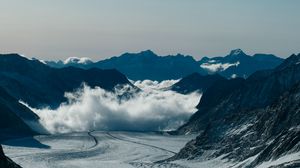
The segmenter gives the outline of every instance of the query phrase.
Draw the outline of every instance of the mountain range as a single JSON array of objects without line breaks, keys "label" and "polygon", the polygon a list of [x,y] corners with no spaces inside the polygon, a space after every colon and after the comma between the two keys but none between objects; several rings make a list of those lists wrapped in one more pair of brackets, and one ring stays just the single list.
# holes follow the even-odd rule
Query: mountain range
[{"label": "mountain range", "polygon": [[218,73],[226,78],[241,77],[246,78],[254,72],[260,70],[273,68],[279,65],[283,60],[283,59],[271,54],[256,54],[253,56],[246,55],[241,49],[231,50],[229,54],[223,57],[215,57],[211,58],[205,57],[198,61],[191,56],[185,56],[181,54],[164,56],[159,56],[150,50],[143,51],[139,53],[127,53],[114,57],[96,62],[92,62],[89,58],[77,58],[71,57],[64,61],[42,61],[50,66],[58,68],[73,66],[85,69],[93,68],[108,69],[116,69],[127,76],[130,80],[143,80],[147,79],[161,81],[171,79],[179,79],[196,72],[202,75],[213,74]]},{"label": "mountain range", "polygon": [[48,106],[54,108],[56,107],[65,100],[64,93],[67,92],[71,92],[79,88],[84,83],[85,83],[92,87],[98,86],[107,90],[112,90],[117,84],[128,84],[132,85],[123,74],[114,69],[101,70],[96,68],[84,69],[74,67],[56,68],[52,68],[36,60],[30,60],[17,54],[8,54],[4,55],[0,55],[0,86],[9,94],[15,98],[23,101],[33,107],[43,107]]},{"label": "mountain range", "polygon": [[235,49],[237,50],[232,50],[229,54],[223,57],[216,57],[210,58],[206,57],[202,58],[199,62],[200,63],[200,67],[206,70],[210,74],[218,73],[223,76],[227,78],[231,78],[238,77],[246,78],[252,74],[253,73],[259,70],[270,69],[274,68],[280,64],[281,62],[282,64],[283,59],[271,54],[256,54],[252,56],[250,56],[246,54],[240,49]]},{"label": "mountain range", "polygon": [[[200,161],[220,158],[237,164],[237,167],[255,167],[267,162],[277,160],[285,156],[289,156],[300,151],[300,133],[299,129],[300,121],[300,54],[291,56],[284,60],[273,55],[257,54],[250,57],[240,50],[234,50],[228,55],[224,57],[206,58],[196,62],[192,57],[183,55],[159,57],[150,50],[135,54],[127,53],[123,55],[94,63],[88,59],[79,60],[74,58],[55,68],[56,65],[34,59],[25,58],[17,54],[0,54],[0,140],[18,137],[38,135],[39,131],[33,130],[33,126],[39,126],[39,117],[19,101],[21,100],[32,107],[39,108],[43,107],[56,108],[66,100],[63,93],[75,91],[85,83],[91,87],[100,87],[111,92],[116,86],[125,84],[133,86],[127,78],[134,79],[147,79],[158,80],[183,78],[168,89],[184,94],[188,94],[195,91],[203,93],[202,97],[197,107],[197,112],[193,114],[189,121],[172,133],[181,135],[194,133],[199,134],[195,139],[187,143],[185,147],[172,157],[163,161],[170,161],[186,159]],[[295,167],[300,166],[300,159],[291,157],[284,165],[279,163],[278,167]],[[12,163],[0,150],[0,164]]]},{"label": "mountain range", "polygon": [[[52,68],[36,60],[31,60],[16,54],[5,54],[0,56],[0,140],[8,139],[12,137],[29,136],[35,135],[44,131],[42,127],[38,122],[39,118],[35,113],[19,102],[20,100],[26,103],[30,106],[36,108],[46,107],[51,108],[57,108],[61,103],[66,101],[65,92],[72,92],[81,87],[84,82],[91,87],[100,87],[108,91],[112,91],[118,85],[123,85],[125,84],[132,85],[123,74],[114,69],[104,70],[93,68],[87,70],[74,67],[56,68]],[[34,130],[31,128],[42,128],[38,130]]]},{"label": "mountain range", "polygon": [[218,74],[206,75],[202,75],[198,73],[193,73],[189,75],[185,77],[184,77],[178,81],[178,82],[173,85],[172,85],[170,89],[179,93],[184,94],[188,94],[192,92],[197,91],[201,93],[205,92],[205,91],[215,83],[218,82],[222,82],[227,79]]},{"label": "mountain range", "polygon": [[[299,129],[300,121],[300,108],[299,104],[300,98],[300,54],[291,56],[274,69],[268,70],[258,71],[246,79],[240,78],[231,79],[215,83],[205,91],[197,107],[198,111],[191,117],[189,121],[177,130],[177,134],[185,134],[194,132],[200,134],[197,138],[191,141],[177,154],[170,160],[185,159],[208,160],[220,157],[232,162],[240,163],[239,167],[254,167],[266,162],[274,161],[282,157],[292,155],[293,153],[300,152],[300,133]],[[291,158],[279,167],[295,167],[300,166],[300,159],[295,159]]]}]

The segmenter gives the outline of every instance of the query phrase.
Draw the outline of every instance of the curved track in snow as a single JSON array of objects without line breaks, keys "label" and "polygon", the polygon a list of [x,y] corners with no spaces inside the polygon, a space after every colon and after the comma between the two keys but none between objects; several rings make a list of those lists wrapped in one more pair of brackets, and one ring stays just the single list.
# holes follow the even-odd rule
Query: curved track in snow
[{"label": "curved track in snow", "polygon": [[118,140],[132,143],[141,145],[146,146],[153,148],[154,148],[164,151],[169,152],[173,154],[176,154],[176,152],[166,149],[162,148],[163,147],[158,147],[156,146],[143,143],[130,140],[129,140],[115,136],[108,132],[106,134],[113,138]]},{"label": "curved track in snow", "polygon": [[95,131],[92,131],[88,132],[88,135],[94,140],[95,144],[89,148],[93,148],[97,146],[99,142],[98,141],[96,137],[92,135],[93,134],[91,133]]},{"label": "curved track in snow", "polygon": [[111,167],[122,168],[132,168],[137,167],[146,168],[150,167],[171,168],[185,168],[186,166],[173,163],[155,163],[155,162],[172,156],[184,146],[186,142],[195,137],[193,136],[175,136],[161,135],[153,133],[114,132],[106,132],[93,131],[89,132],[66,134],[46,136],[37,136],[33,138],[26,138],[7,141],[4,146],[5,153],[13,160],[19,164],[24,168],[87,168],[103,168]]}]

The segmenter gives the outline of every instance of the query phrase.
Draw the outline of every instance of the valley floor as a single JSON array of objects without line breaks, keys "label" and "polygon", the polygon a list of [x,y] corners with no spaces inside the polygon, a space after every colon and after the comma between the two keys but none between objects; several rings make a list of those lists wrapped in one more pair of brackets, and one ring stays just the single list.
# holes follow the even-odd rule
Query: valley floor
[{"label": "valley floor", "polygon": [[[89,132],[42,136],[37,136],[33,138],[25,138],[12,140],[4,142],[3,147],[7,156],[24,168],[203,168],[237,168],[254,159],[254,157],[240,163],[233,163],[221,157],[210,160],[195,160],[193,161],[181,160],[169,163],[155,163],[155,162],[169,158],[179,151],[187,142],[195,137],[195,135],[187,135],[179,136],[163,135],[155,133],[120,132],[100,132]],[[276,161],[264,163],[258,167],[266,168],[276,165],[281,168],[283,164],[290,165],[300,158],[300,152],[287,156]]]},{"label": "valley floor", "polygon": [[177,168],[188,167],[184,164],[176,163],[154,163],[154,162],[168,158],[172,156],[177,152],[190,140],[195,137],[194,135],[182,136],[161,135],[154,133],[144,133],[122,132],[91,132],[87,133],[77,133],[46,136],[37,136],[33,138],[27,138],[12,140],[5,142],[3,146],[6,155],[24,168],[91,168],[109,168],[156,167],[171,167]]}]

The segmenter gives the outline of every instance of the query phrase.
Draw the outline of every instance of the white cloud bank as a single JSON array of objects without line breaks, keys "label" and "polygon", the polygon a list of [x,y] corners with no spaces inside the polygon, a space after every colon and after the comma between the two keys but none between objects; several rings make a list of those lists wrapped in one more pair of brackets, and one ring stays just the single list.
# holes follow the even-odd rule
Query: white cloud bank
[{"label": "white cloud bank", "polygon": [[186,121],[196,110],[195,106],[197,105],[200,99],[201,95],[195,92],[188,95],[184,95],[168,90],[164,90],[164,89],[177,81],[173,81],[155,82],[147,80],[148,81],[138,81],[133,84],[140,87],[143,91],[136,93],[129,99],[120,99],[120,95],[124,90],[128,90],[131,86],[118,87],[114,93],[106,91],[100,88],[90,88],[89,86],[85,86],[74,93],[66,93],[65,95],[69,101],[60,105],[60,107],[54,110],[50,109],[37,109],[31,108],[40,118],[40,123],[51,133],[61,133],[96,130],[120,130],[143,131],[149,131],[168,130],[175,129]]},{"label": "white cloud bank", "polygon": [[235,66],[237,67],[240,63],[239,61],[235,63],[204,63],[200,65],[200,67],[207,70],[211,72],[215,72],[224,71],[230,67]]}]

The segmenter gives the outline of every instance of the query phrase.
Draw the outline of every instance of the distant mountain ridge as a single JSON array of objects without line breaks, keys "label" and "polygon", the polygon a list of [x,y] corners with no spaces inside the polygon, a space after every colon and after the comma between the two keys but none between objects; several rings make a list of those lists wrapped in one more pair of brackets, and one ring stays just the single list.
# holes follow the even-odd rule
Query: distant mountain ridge
[{"label": "distant mountain ridge", "polygon": [[230,54],[223,57],[216,57],[212,58],[204,57],[200,61],[196,61],[192,56],[185,56],[181,54],[164,56],[159,56],[150,50],[143,51],[139,53],[126,53],[116,57],[112,57],[108,59],[98,61],[98,62],[85,61],[84,60],[90,60],[86,58],[78,58],[71,62],[69,61],[60,61],[56,62],[50,61],[45,62],[47,65],[58,68],[73,66],[88,69],[94,67],[104,69],[110,69],[112,68],[117,69],[124,74],[131,80],[142,80],[147,79],[161,81],[171,79],[179,79],[184,77],[193,73],[198,73],[202,75],[213,74],[218,73],[226,78],[239,77],[246,78],[256,71],[266,69],[271,69],[279,65],[283,60],[283,59],[270,54],[256,54],[253,56],[246,55],[241,49],[231,50]]},{"label": "distant mountain ridge", "polygon": [[235,49],[237,50],[232,50],[227,56],[223,57],[215,57],[211,58],[205,57],[200,60],[199,63],[202,68],[206,69],[209,74],[219,73],[221,75],[227,78],[231,78],[238,77],[246,78],[258,70],[271,69],[277,66],[282,63],[283,59],[271,54],[256,54],[252,56],[250,56],[246,54],[240,49]]},{"label": "distant mountain ridge", "polygon": [[85,83],[92,88],[99,87],[108,91],[113,91],[116,86],[121,85],[132,85],[124,75],[114,69],[101,70],[96,68],[84,69],[74,67],[54,68],[50,67],[39,61],[34,59],[30,60],[17,54],[2,54],[0,57],[0,141],[9,138],[24,136],[30,136],[45,132],[45,131],[38,121],[39,117],[27,107],[18,101],[22,101],[35,108],[41,108],[46,107],[53,108],[57,108],[61,103],[66,102],[65,92],[72,92],[78,89]]},{"label": "distant mountain ridge", "polygon": [[98,86],[107,90],[112,90],[117,84],[127,84],[132,85],[123,74],[114,69],[110,69],[104,70],[95,68],[87,69],[75,68],[77,67],[52,68],[36,60],[30,60],[17,54],[7,54],[5,55],[0,55],[0,87],[6,90],[8,94],[20,100],[24,101],[33,107],[43,107],[47,106],[52,107],[56,107],[65,100],[64,93],[74,91],[74,89],[78,89],[84,82],[92,87]]},{"label": "distant mountain ridge", "polygon": [[61,68],[69,66],[71,66],[83,68],[89,64],[92,64],[93,62],[90,58],[84,57],[80,58],[76,57],[70,57],[65,60],[66,61],[61,61],[61,60],[56,62],[54,61],[40,61],[43,63],[55,68]]},{"label": "distant mountain ridge", "polygon": [[[189,121],[177,130],[179,134],[193,133],[199,133],[198,137],[190,142],[177,154],[170,159],[190,159],[211,160],[223,156],[222,159],[235,163],[241,167],[255,167],[265,162],[275,161],[281,157],[291,155],[296,153],[300,153],[300,132],[299,128],[300,122],[300,108],[299,104],[300,86],[300,54],[291,56],[273,70],[264,70],[256,72],[246,79],[238,78],[224,81],[221,83],[216,83],[209,88],[204,93],[197,107],[198,111],[191,117]],[[300,158],[290,158],[292,159],[281,163],[276,167],[296,167],[300,166]]]}]

